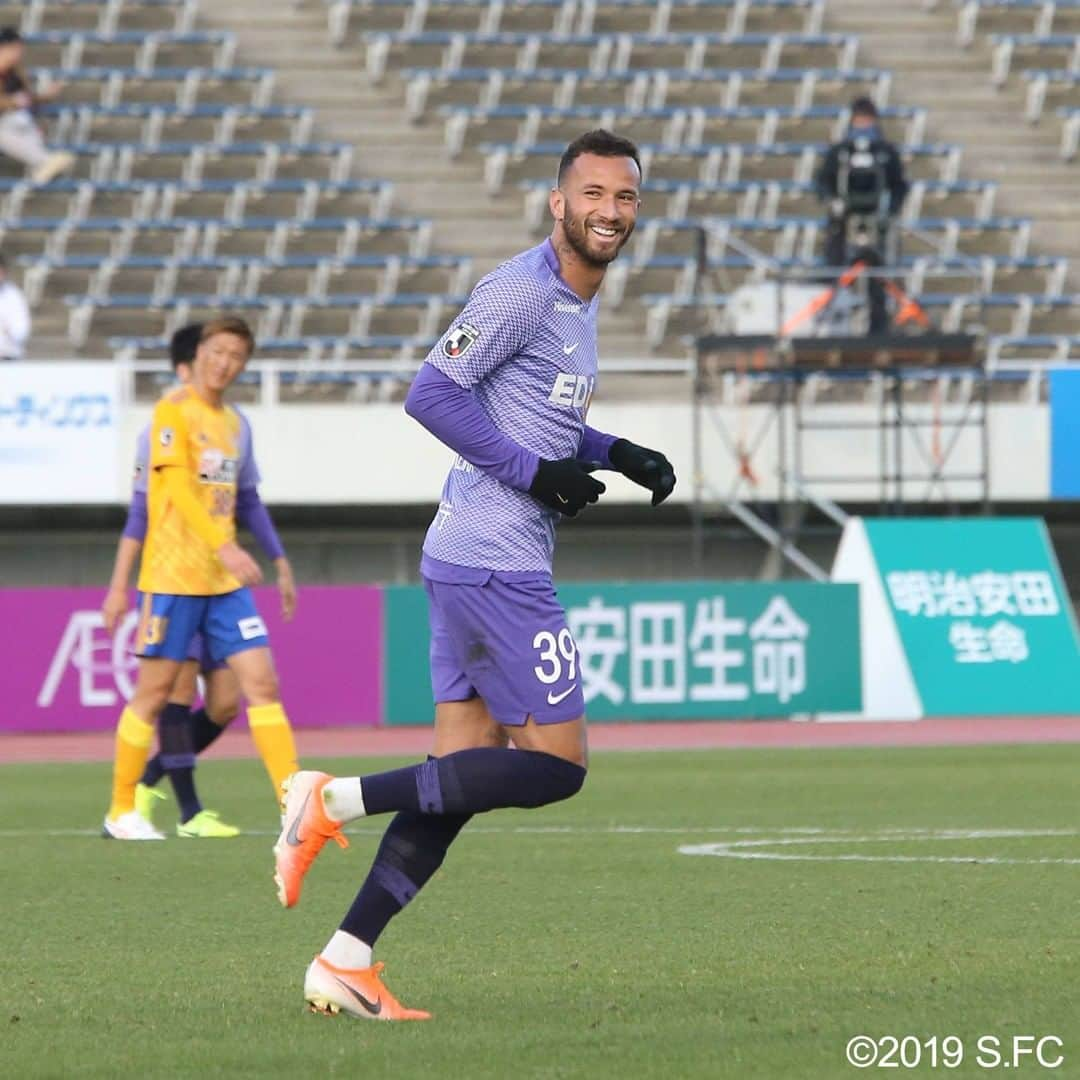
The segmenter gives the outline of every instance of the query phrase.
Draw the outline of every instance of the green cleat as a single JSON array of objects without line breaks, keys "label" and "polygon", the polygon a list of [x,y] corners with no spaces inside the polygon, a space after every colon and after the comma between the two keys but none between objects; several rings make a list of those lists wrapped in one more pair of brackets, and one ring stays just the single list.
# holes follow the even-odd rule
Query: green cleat
[{"label": "green cleat", "polygon": [[148,822],[152,825],[154,811],[158,802],[166,800],[166,795],[155,788],[139,783],[135,790],[135,811]]},{"label": "green cleat", "polygon": [[240,831],[237,827],[220,822],[218,812],[207,810],[202,810],[186,822],[177,824],[177,836],[184,838],[231,838],[237,836]]}]

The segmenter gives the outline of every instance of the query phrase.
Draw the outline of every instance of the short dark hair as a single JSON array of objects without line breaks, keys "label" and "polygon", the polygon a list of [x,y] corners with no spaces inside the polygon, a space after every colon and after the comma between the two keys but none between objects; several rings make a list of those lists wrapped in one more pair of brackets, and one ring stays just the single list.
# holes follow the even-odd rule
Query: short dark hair
[{"label": "short dark hair", "polygon": [[604,129],[596,129],[584,133],[576,138],[567,146],[560,159],[557,176],[557,185],[561,185],[566,172],[576,159],[583,154],[592,154],[604,157],[629,157],[634,161],[640,174],[642,170],[638,149],[632,141]]},{"label": "short dark hair", "polygon": [[860,96],[853,100],[850,107],[850,112],[852,117],[859,116],[865,116],[877,119],[880,116],[876,105],[872,99],[866,96]]},{"label": "short dark hair", "polygon": [[185,325],[175,331],[171,338],[169,348],[171,364],[174,370],[180,365],[193,363],[197,349],[201,339],[203,324],[199,323]]},{"label": "short dark hair", "polygon": [[200,336],[200,344],[220,333],[228,333],[241,338],[247,343],[249,357],[255,350],[255,336],[246,320],[238,316],[225,314],[210,320],[203,325]]},{"label": "short dark hair", "polygon": [[0,45],[16,42],[21,42],[23,39],[21,34],[17,28],[11,25],[0,28]]}]

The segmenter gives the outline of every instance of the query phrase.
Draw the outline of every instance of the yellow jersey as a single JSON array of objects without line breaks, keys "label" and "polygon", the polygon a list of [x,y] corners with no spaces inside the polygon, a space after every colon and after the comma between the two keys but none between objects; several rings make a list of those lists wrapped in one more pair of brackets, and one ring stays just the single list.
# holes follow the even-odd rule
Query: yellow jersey
[{"label": "yellow jersey", "polygon": [[[138,584],[142,592],[187,595],[219,595],[240,588],[240,582],[225,570],[215,552],[220,545],[236,538],[235,511],[241,419],[232,406],[213,407],[187,385],[167,393],[155,406],[151,423],[148,468],[147,501],[148,520]],[[205,530],[196,529],[181,513],[167,487],[165,472],[182,469],[188,489],[213,523],[214,543]]]}]

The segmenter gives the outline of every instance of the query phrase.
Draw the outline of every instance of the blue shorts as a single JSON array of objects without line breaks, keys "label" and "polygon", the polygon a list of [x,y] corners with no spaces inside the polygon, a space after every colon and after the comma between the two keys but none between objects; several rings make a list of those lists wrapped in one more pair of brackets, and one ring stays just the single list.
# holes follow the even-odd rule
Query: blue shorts
[{"label": "blue shorts", "polygon": [[[198,596],[167,594],[143,594],[140,618],[135,644],[136,655],[148,658],[165,658],[180,662],[197,657],[204,671],[221,665],[231,656],[250,649],[269,645],[265,624],[258,613],[250,590],[243,587],[228,593],[211,596]],[[192,656],[193,644],[200,635],[202,640],[198,655]]]},{"label": "blue shorts", "polygon": [[430,661],[435,703],[481,697],[495,720],[502,725],[522,726],[531,715],[538,724],[567,722],[585,714],[576,646],[549,577],[510,581],[493,575],[483,584],[452,584],[425,578],[431,628]]}]

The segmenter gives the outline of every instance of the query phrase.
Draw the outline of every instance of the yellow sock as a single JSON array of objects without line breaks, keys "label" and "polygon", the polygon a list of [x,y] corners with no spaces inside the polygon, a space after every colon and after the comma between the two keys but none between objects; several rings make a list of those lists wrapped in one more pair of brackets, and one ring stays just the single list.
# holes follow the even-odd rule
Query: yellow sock
[{"label": "yellow sock", "polygon": [[248,707],[248,720],[252,738],[261,757],[275,790],[275,798],[280,799],[282,795],[282,782],[299,768],[295,744],[291,727],[283,706],[279,703]]},{"label": "yellow sock", "polygon": [[112,797],[108,816],[112,821],[135,808],[135,788],[144,771],[155,731],[154,725],[143,720],[128,706],[122,712],[116,731]]}]

